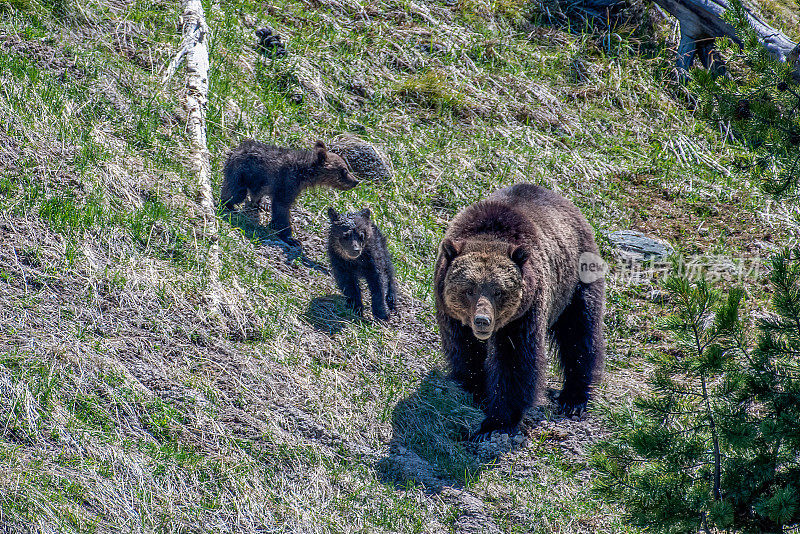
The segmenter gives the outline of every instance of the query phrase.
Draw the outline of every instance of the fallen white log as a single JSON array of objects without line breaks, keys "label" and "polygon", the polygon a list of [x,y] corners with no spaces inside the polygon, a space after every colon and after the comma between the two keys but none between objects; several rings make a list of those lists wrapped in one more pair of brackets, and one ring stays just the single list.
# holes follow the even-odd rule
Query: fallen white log
[{"label": "fallen white log", "polygon": [[165,79],[173,74],[185,58],[186,65],[185,105],[187,120],[187,130],[189,139],[188,166],[195,178],[197,189],[197,200],[200,209],[202,229],[201,233],[210,243],[206,265],[208,282],[205,298],[215,314],[219,311],[219,274],[220,270],[219,249],[219,230],[210,177],[210,155],[207,147],[206,126],[206,112],[208,97],[209,69],[208,41],[210,33],[206,22],[201,0],[183,0],[182,30],[183,36],[183,46],[168,67]]},{"label": "fallen white log", "polygon": [[[656,4],[664,9],[679,21],[681,34],[676,63],[678,68],[688,70],[696,54],[706,68],[721,68],[721,60],[714,50],[714,38],[719,37],[727,37],[741,45],[734,28],[723,19],[723,15],[730,7],[728,0],[653,0]],[[789,61],[795,66],[800,45],[796,45],[781,31],[770,26],[748,8],[746,6],[747,17],[760,42],[773,57],[783,62]],[[800,77],[800,71],[796,71],[796,75]]]}]

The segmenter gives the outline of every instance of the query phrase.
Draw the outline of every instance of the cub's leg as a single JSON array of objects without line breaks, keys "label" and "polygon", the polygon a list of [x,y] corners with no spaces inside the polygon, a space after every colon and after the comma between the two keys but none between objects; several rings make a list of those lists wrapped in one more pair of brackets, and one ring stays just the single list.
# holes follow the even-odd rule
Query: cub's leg
[{"label": "cub's leg", "polygon": [[273,194],[271,201],[271,220],[269,225],[276,233],[278,237],[292,247],[300,247],[302,243],[292,238],[291,215],[290,209],[291,202],[288,203],[283,199]]},{"label": "cub's leg", "polygon": [[386,292],[385,299],[386,305],[389,310],[392,311],[396,310],[396,289],[393,283],[390,283],[388,288]]},{"label": "cub's leg", "polygon": [[371,295],[371,306],[373,317],[378,320],[385,321],[389,320],[389,312],[385,298],[387,282],[378,270],[372,265],[370,270],[365,276]]},{"label": "cub's leg", "polygon": [[599,280],[589,284],[579,283],[571,301],[553,327],[553,337],[557,344],[564,375],[564,385],[558,398],[559,410],[566,415],[580,415],[586,408],[592,383],[601,377],[605,350],[602,328],[604,281]]},{"label": "cub's leg", "polygon": [[338,287],[346,298],[347,306],[353,310],[355,314],[361,316],[363,313],[363,306],[360,287],[359,288],[358,278],[351,266],[337,262],[332,262],[332,273],[336,282]]},{"label": "cub's leg", "polygon": [[395,276],[393,269],[390,269],[387,275],[388,278],[386,294],[385,295],[385,301],[388,309],[392,311],[396,310],[397,302],[397,295],[398,291]]}]

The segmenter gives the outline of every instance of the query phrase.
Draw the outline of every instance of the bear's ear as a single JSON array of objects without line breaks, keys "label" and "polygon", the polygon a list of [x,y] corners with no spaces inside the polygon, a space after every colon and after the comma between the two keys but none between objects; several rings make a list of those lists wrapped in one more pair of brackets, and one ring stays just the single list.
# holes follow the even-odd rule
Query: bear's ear
[{"label": "bear's ear", "polygon": [[325,144],[322,140],[318,140],[315,145],[313,151],[313,161],[315,165],[320,165],[325,162],[327,154],[327,148]]},{"label": "bear's ear", "polygon": [[359,216],[360,216],[366,219],[370,219],[371,215],[371,210],[368,208],[364,208],[359,212]]},{"label": "bear's ear", "polygon": [[512,261],[516,264],[521,268],[529,258],[529,254],[527,250],[520,246],[516,246],[516,247],[512,245],[509,249],[509,255]]},{"label": "bear's ear", "polygon": [[334,222],[339,219],[340,215],[339,214],[333,206],[329,207],[327,213],[329,218],[331,222]]},{"label": "bear's ear", "polygon": [[454,241],[448,238],[446,238],[442,243],[441,247],[444,257],[448,262],[460,254],[463,243]]}]

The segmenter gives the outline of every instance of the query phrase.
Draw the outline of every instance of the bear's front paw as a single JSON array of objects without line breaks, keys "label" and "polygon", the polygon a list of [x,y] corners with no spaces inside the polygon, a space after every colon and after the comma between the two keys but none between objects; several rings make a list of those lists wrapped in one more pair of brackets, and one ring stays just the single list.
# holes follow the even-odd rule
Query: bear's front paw
[{"label": "bear's front paw", "polygon": [[493,434],[501,435],[502,434],[507,434],[512,437],[518,431],[518,425],[504,425],[487,419],[483,421],[479,430],[468,437],[469,441],[479,443],[485,441],[491,440]]},{"label": "bear's front paw", "polygon": [[382,322],[384,323],[389,321],[389,315],[387,312],[380,310],[377,311],[373,310],[373,318],[377,321]]},{"label": "bear's front paw", "polygon": [[493,431],[489,431],[487,432],[478,432],[469,437],[469,441],[473,443],[481,443],[486,441],[490,441]]},{"label": "bear's front paw", "polygon": [[517,432],[517,428],[512,428],[506,427],[485,432],[479,432],[470,437],[468,441],[475,443],[479,443],[488,441],[492,441],[493,437],[497,436],[498,438],[502,435],[507,435],[512,438]]},{"label": "bear's front paw", "polygon": [[586,412],[587,406],[587,400],[579,400],[568,398],[564,398],[561,395],[558,400],[558,408],[557,410],[559,414],[569,417],[575,416],[580,417]]}]

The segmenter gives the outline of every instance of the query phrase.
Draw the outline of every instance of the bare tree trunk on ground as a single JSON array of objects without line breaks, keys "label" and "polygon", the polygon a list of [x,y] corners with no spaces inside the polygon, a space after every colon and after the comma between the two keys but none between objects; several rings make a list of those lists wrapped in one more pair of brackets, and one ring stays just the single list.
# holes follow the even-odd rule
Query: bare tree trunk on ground
[{"label": "bare tree trunk on ground", "polygon": [[208,47],[209,29],[206,23],[204,11],[200,0],[183,0],[182,30],[183,36],[182,47],[167,68],[164,78],[165,82],[173,75],[185,57],[187,77],[185,92],[185,106],[187,114],[187,128],[190,143],[188,158],[188,165],[196,179],[197,189],[197,201],[200,208],[203,237],[211,241],[206,264],[208,283],[205,299],[210,306],[213,314],[218,314],[220,301],[219,280],[220,267],[219,250],[219,230],[210,178],[210,155],[207,147],[206,132],[206,114],[209,80],[209,64]]},{"label": "bare tree trunk on ground", "polygon": [[[713,48],[715,37],[727,37],[740,44],[733,27],[723,20],[723,15],[729,8],[728,0],[654,0],[655,3],[677,19],[680,24],[681,36],[677,56],[677,67],[687,71],[697,54],[706,68],[722,68],[721,60]],[[778,60],[796,65],[800,46],[795,44],[783,33],[767,24],[748,8],[748,18],[760,41],[770,54]],[[795,77],[800,78],[800,70],[796,66]]]}]

